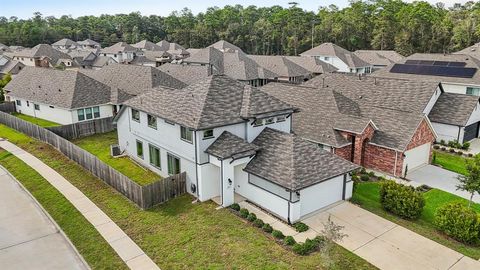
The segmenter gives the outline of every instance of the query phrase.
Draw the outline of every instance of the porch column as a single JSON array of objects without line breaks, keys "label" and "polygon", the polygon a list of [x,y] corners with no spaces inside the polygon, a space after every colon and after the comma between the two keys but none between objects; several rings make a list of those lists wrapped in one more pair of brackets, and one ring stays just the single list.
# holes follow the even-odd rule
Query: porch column
[{"label": "porch column", "polygon": [[228,161],[230,160],[223,160],[222,163],[222,206],[225,207],[229,206],[234,203],[234,166]]}]

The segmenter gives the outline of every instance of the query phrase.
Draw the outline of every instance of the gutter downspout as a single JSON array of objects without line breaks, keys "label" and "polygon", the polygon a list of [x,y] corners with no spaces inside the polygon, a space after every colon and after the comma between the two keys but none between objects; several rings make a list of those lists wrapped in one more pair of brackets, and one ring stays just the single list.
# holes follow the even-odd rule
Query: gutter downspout
[{"label": "gutter downspout", "polygon": [[221,206],[223,206],[224,198],[223,182],[223,164],[224,160],[221,160],[221,174],[220,179],[221,177],[220,181],[221,179]]},{"label": "gutter downspout", "polygon": [[396,176],[396,170],[398,155],[398,153],[395,149],[395,159],[393,171],[393,175]]},{"label": "gutter downspout", "polygon": [[458,133],[457,138],[457,142],[460,142],[459,138],[460,138],[461,127],[459,125],[458,128]]},{"label": "gutter downspout", "polygon": [[291,224],[290,213],[291,203],[292,197],[292,193],[291,190],[289,194],[288,209],[288,215],[287,220],[288,224]]},{"label": "gutter downspout", "polygon": [[197,200],[199,200],[199,193],[198,176],[198,168],[197,147],[198,143],[197,138],[197,132],[195,129],[194,133],[195,139],[195,165],[196,183],[196,190]]}]

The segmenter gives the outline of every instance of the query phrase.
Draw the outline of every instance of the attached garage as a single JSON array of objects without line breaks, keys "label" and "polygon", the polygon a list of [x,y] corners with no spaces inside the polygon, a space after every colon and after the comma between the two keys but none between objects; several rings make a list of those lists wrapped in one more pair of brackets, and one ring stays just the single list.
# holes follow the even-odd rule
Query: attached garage
[{"label": "attached garage", "polygon": [[334,178],[307,188],[300,190],[300,213],[301,217],[309,214],[315,211],[325,207],[342,200],[344,193],[344,175],[341,175]]},{"label": "attached garage", "polygon": [[415,169],[425,165],[429,163],[430,152],[431,148],[431,143],[428,143],[421,145],[412,149],[408,150],[404,152],[403,169],[403,173],[408,172],[406,173],[410,172]]}]

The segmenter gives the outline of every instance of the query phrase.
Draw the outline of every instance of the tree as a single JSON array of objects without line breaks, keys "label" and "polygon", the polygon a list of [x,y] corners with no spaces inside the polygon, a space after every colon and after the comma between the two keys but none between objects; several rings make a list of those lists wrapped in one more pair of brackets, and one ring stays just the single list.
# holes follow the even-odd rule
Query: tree
[{"label": "tree", "polygon": [[8,73],[5,75],[4,75],[0,81],[0,104],[2,101],[3,103],[5,99],[3,87],[4,88],[11,80],[12,79],[10,74]]},{"label": "tree", "polygon": [[324,228],[321,232],[323,236],[324,236],[326,240],[320,250],[323,261],[325,265],[328,269],[333,262],[330,257],[330,254],[335,245],[334,243],[342,240],[343,238],[349,235],[342,233],[344,226],[338,225],[331,220],[331,215],[329,215],[327,221],[323,223]]},{"label": "tree", "polygon": [[475,193],[480,194],[480,154],[477,154],[471,159],[466,160],[466,169],[467,173],[464,175],[460,175],[457,177],[460,183],[456,186],[458,190],[467,191],[470,195],[469,206],[470,208]]}]

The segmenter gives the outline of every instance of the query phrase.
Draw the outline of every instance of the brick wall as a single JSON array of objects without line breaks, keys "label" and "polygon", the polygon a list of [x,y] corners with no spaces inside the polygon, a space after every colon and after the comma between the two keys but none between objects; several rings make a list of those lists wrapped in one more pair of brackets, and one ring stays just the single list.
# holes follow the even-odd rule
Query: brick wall
[{"label": "brick wall", "polygon": [[350,143],[349,145],[339,148],[335,148],[334,153],[339,156],[349,161],[351,161],[351,150],[352,146]]},{"label": "brick wall", "polygon": [[354,160],[353,161],[355,164],[362,165],[362,159],[363,161],[362,155],[364,144],[366,143],[373,137],[375,129],[369,124],[365,129],[365,130],[361,135],[357,135],[356,134],[355,139]]},{"label": "brick wall", "polygon": [[414,148],[427,143],[433,143],[436,139],[432,130],[426,121],[427,120],[423,120],[419,126],[411,141],[410,142],[407,147],[407,150]]},{"label": "brick wall", "polygon": [[[388,173],[388,174],[400,176],[402,172],[403,157],[403,153],[390,149],[385,148],[370,144],[368,144],[365,149],[364,156],[364,167]],[[396,171],[394,174],[395,161],[396,159]]]}]

